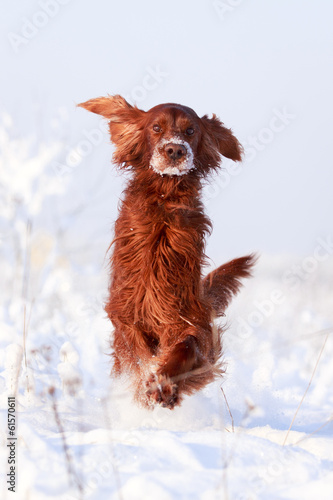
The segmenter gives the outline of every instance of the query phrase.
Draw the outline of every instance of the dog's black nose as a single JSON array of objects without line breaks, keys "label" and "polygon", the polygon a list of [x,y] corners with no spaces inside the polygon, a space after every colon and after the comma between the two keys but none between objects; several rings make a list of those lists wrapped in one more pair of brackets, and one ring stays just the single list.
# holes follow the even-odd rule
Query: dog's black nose
[{"label": "dog's black nose", "polygon": [[165,145],[165,151],[168,157],[173,160],[177,160],[180,159],[185,156],[187,152],[186,147],[181,144],[169,143]]}]

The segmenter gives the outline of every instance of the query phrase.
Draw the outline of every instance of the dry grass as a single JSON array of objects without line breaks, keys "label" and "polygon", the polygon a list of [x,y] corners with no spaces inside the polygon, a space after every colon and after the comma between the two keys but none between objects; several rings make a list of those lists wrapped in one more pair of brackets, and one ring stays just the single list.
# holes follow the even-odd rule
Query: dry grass
[{"label": "dry grass", "polygon": [[234,434],[234,421],[226,396],[222,386],[220,388],[224,398],[226,405],[228,411],[231,419],[232,431]]},{"label": "dry grass", "polygon": [[52,407],[57,427],[60,434],[61,435],[63,450],[65,456],[67,473],[70,484],[77,488],[79,495],[79,499],[83,499],[84,493],[82,483],[76,472],[69,449],[66,439],[64,431],[58,410],[57,402],[54,387],[50,387],[48,391],[52,399]]},{"label": "dry grass", "polygon": [[284,440],[282,446],[285,446],[286,443],[290,432],[295,420],[301,406],[309,390],[311,385],[317,369],[319,365],[320,360],[327,342],[329,335],[330,331],[326,336],[323,343],[322,347],[320,351],[309,382],[307,387],[296,410],[291,423],[287,432]]},{"label": "dry grass", "polygon": [[26,227],[26,237],[25,258],[23,274],[22,290],[23,310],[23,345],[24,359],[26,374],[27,392],[29,392],[28,366],[27,362],[26,345],[27,334],[30,321],[32,308],[32,303],[31,306],[28,322],[27,321],[27,304],[29,284],[30,272],[30,263],[31,257],[30,246],[32,227],[32,221],[28,219]]},{"label": "dry grass", "polygon": [[[116,462],[116,458],[115,456],[113,442],[111,438],[110,444],[110,448],[112,459],[112,464],[115,480],[116,485],[117,493],[119,500],[124,500],[121,490],[122,486],[119,471]],[[111,420],[107,405],[107,401],[104,397],[102,400],[103,412],[106,425],[106,426],[108,430],[109,428],[110,434],[112,429]]]},{"label": "dry grass", "polygon": [[231,463],[233,459],[236,454],[238,444],[241,437],[245,422],[251,414],[257,408],[250,402],[245,399],[246,408],[238,427],[238,431],[235,433],[234,425],[234,421],[227,399],[222,387],[221,386],[221,391],[223,395],[229,414],[231,418],[232,426],[232,432],[235,436],[234,443],[233,447],[227,455],[223,447],[223,439],[221,444],[222,450],[222,456],[226,456],[223,464],[222,477],[220,481],[217,485],[215,489],[216,494],[221,495],[221,491],[223,490],[223,496],[220,497],[224,500],[229,500],[228,475],[228,470]]}]

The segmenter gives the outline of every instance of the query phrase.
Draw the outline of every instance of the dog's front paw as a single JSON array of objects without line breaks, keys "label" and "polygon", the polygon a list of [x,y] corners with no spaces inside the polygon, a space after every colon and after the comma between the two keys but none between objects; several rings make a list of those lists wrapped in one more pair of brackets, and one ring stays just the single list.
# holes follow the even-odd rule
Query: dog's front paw
[{"label": "dog's front paw", "polygon": [[148,402],[148,406],[153,406],[158,404],[165,408],[173,409],[179,403],[178,390],[177,384],[173,383],[171,379],[164,375],[159,375],[151,374],[145,384],[146,391],[145,392]]}]

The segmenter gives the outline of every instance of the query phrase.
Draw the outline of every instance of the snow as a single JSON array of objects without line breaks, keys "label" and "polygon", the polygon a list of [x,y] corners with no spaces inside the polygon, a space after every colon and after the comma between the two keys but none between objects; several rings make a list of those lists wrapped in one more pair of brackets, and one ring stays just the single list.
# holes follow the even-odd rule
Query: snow
[{"label": "snow", "polygon": [[[326,1],[234,2],[169,1],[167,9],[156,1],[138,2],[99,2],[54,0],[6,3],[6,16],[1,16],[2,41],[0,51],[5,72],[1,82],[0,130],[0,416],[1,499],[27,500],[138,500],[145,499],[256,500],[331,500],[333,488],[333,327],[332,282],[333,278],[331,128],[332,77],[331,58],[332,36],[332,6]],[[203,201],[215,228],[206,246],[212,269],[233,257],[256,251],[262,253],[254,273],[226,313],[224,340],[225,377],[194,396],[186,398],[180,408],[144,410],[134,405],[126,382],[110,379],[110,324],[103,310],[108,285],[106,253],[126,176],[110,168],[111,150],[105,120],[76,108],[76,103],[107,94],[121,94],[144,110],[163,102],[178,102],[194,109],[200,115],[216,113],[246,148],[244,161],[239,165],[226,161],[204,190]],[[7,396],[16,395],[16,494],[7,490],[8,457]]]},{"label": "snow", "polygon": [[[204,500],[227,499],[331,499],[333,483],[333,416],[332,369],[333,341],[333,311],[331,299],[333,261],[328,240],[316,242],[312,255],[302,257],[262,255],[253,278],[249,280],[228,311],[224,339],[224,359],[227,369],[225,376],[196,395],[186,398],[182,406],[172,411],[161,408],[150,411],[135,406],[125,380],[110,379],[109,338],[111,327],[102,308],[107,290],[107,267],[104,259],[111,231],[100,235],[101,246],[85,240],[85,234],[71,236],[69,232],[81,215],[80,201],[75,216],[61,211],[62,202],[72,193],[74,176],[59,180],[50,165],[57,154],[58,144],[19,148],[12,136],[13,121],[7,118],[3,120],[1,137],[5,146],[7,175],[3,179],[6,197],[12,205],[3,215],[2,261],[0,386],[1,390],[1,461],[7,466],[7,397],[15,394],[17,415],[17,498],[52,499],[153,499],[196,498]],[[15,182],[26,164],[27,177]],[[296,411],[308,386],[308,390],[289,432]],[[10,498],[4,481],[2,488],[3,498]],[[51,206],[59,207],[56,216],[50,217]],[[34,144],[33,138],[21,140],[21,145]],[[83,250],[78,260],[76,246]],[[39,200],[31,209],[31,199]],[[230,408],[226,406],[222,388]]]}]

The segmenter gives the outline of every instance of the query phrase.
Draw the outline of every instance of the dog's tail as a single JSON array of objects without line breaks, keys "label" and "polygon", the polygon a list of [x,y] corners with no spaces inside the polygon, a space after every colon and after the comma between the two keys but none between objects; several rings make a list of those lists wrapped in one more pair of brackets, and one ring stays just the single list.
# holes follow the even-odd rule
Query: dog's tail
[{"label": "dog's tail", "polygon": [[242,285],[241,278],[247,278],[251,276],[252,269],[258,258],[256,254],[250,254],[250,255],[232,260],[208,274],[203,280],[203,290],[205,299],[209,301],[212,306],[216,316],[222,316],[229,304],[233,296],[238,293],[239,290]]}]

